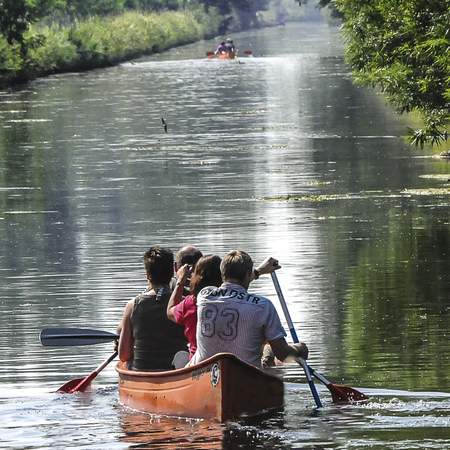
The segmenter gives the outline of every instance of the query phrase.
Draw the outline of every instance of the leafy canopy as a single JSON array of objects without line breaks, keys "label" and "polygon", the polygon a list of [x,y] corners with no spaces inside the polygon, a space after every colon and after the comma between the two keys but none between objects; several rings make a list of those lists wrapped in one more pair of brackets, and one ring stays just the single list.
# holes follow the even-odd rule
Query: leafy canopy
[{"label": "leafy canopy", "polygon": [[[426,141],[435,144],[447,139],[447,133],[445,129],[449,122],[450,84],[450,0],[319,0],[320,6],[328,6],[336,10],[343,20],[343,28],[347,43],[346,56],[354,72],[356,80],[363,84],[379,87],[400,112],[409,112],[416,109],[422,114],[425,124],[424,130],[411,130],[411,139],[414,144],[423,146]],[[299,0],[300,5],[306,0]]]}]

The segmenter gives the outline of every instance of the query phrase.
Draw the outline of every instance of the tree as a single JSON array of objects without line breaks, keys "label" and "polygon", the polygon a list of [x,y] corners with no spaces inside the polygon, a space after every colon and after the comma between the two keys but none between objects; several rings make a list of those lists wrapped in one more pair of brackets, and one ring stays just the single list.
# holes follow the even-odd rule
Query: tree
[{"label": "tree", "polygon": [[363,84],[379,87],[400,112],[420,111],[426,127],[422,130],[410,130],[412,143],[423,146],[425,142],[436,144],[447,139],[447,133],[445,129],[449,122],[450,82],[450,0],[319,0],[321,6],[328,5],[336,9],[343,19],[343,28],[347,43],[346,56],[353,70],[356,80]]},{"label": "tree", "polygon": [[65,5],[65,0],[0,0],[0,33],[4,35],[9,44],[19,43],[22,47],[24,43],[24,34],[31,23],[44,16],[54,9]]}]

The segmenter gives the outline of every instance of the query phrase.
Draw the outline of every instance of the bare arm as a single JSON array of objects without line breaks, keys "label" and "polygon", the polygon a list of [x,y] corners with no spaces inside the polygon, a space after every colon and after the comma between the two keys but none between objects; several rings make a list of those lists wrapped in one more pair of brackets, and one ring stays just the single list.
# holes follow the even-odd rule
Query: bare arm
[{"label": "bare arm", "polygon": [[182,301],[183,294],[185,285],[187,280],[190,275],[191,271],[190,266],[186,264],[186,265],[182,266],[177,273],[178,279],[175,288],[170,297],[167,308],[167,316],[170,321],[176,322],[174,314],[174,307]]},{"label": "bare arm", "polygon": [[305,343],[301,343],[297,344],[289,345],[283,337],[273,340],[268,342],[269,343],[275,356],[281,361],[292,359],[299,357],[306,359],[308,356],[308,349]]},{"label": "bare arm", "polygon": [[258,279],[259,276],[264,274],[268,274],[273,272],[281,268],[278,261],[272,257],[268,257],[258,266],[254,269],[251,277],[251,281]]},{"label": "bare arm", "polygon": [[133,357],[133,349],[134,341],[132,332],[131,315],[133,308],[133,300],[129,301],[125,308],[123,317],[120,325],[121,329],[118,347],[119,357],[121,361],[130,361]]}]

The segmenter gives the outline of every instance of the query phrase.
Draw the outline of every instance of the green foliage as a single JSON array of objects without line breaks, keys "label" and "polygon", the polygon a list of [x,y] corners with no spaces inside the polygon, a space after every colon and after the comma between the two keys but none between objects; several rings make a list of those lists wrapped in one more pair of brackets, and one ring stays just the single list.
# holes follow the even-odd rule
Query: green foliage
[{"label": "green foliage", "polygon": [[244,29],[252,26],[256,26],[259,24],[257,16],[258,11],[264,10],[268,9],[270,1],[268,0],[205,0],[201,2],[207,10],[211,7],[217,8],[218,12],[224,16],[224,23],[221,31],[224,32],[225,30],[233,20],[236,24],[232,28],[239,29]]},{"label": "green foliage", "polygon": [[66,0],[67,5],[66,10],[70,15],[80,17],[86,17],[94,15],[104,16],[110,14],[117,14],[123,11],[124,9],[125,0]]},{"label": "green foliage", "polygon": [[189,3],[189,0],[125,0],[125,7],[131,9],[138,9],[146,11],[158,11],[166,9],[167,10],[175,10],[183,8]]},{"label": "green foliage", "polygon": [[0,0],[0,34],[4,35],[10,44],[17,43],[23,44],[23,38],[24,34],[28,29],[30,24],[43,17],[51,11],[63,6],[66,0]]},{"label": "green foliage", "polygon": [[205,38],[212,37],[218,33],[221,29],[223,21],[223,16],[219,12],[217,8],[211,7],[206,11],[203,7],[199,6],[192,9],[191,11],[196,21],[202,28],[203,35]]},{"label": "green foliage", "polygon": [[94,17],[76,24],[69,33],[70,40],[77,46],[79,57],[79,63],[84,67],[94,67],[99,65],[112,64],[142,54],[161,50],[174,45],[193,41],[199,39],[203,36],[202,31],[193,14],[189,12],[166,12],[159,14],[141,14],[133,12],[129,12],[119,16],[104,18]]},{"label": "green foliage", "polygon": [[27,69],[40,74],[55,72],[57,69],[65,70],[73,66],[73,62],[77,57],[77,50],[74,44],[69,41],[69,31],[54,24],[53,26],[36,29],[31,28],[25,35],[25,41],[27,49],[26,61]]},{"label": "green foliage", "polygon": [[400,112],[421,111],[426,128],[412,133],[412,143],[422,146],[426,141],[436,145],[446,139],[445,127],[449,120],[450,42],[450,4],[448,0],[335,0],[334,3],[343,16],[344,22],[344,30],[347,41],[347,58],[353,69],[357,81],[363,84],[377,86],[383,91]]},{"label": "green foliage", "polygon": [[13,79],[16,75],[22,68],[23,61],[21,57],[20,49],[19,45],[15,44],[11,45],[7,42],[6,38],[0,35],[0,78],[8,82]]},{"label": "green foliage", "polygon": [[[233,17],[237,17],[236,28],[257,24],[256,11],[267,6],[269,0],[0,0],[0,84],[7,84],[13,80],[28,80],[40,75],[77,68],[90,68],[113,64],[130,58],[216,35],[225,32]],[[143,11],[159,11],[157,14]],[[140,13],[128,10],[139,9]]]},{"label": "green foliage", "polygon": [[0,36],[0,84],[6,84],[13,80],[23,80],[33,78],[40,75],[77,68],[90,68],[109,65],[144,54],[163,50],[172,46],[195,41],[205,36],[216,34],[222,18],[213,7],[208,15],[200,7],[190,11],[183,11],[142,14],[135,12],[129,12],[116,16],[101,17],[97,16],[84,20],[75,21],[70,27],[52,26],[33,26],[23,36],[23,47],[27,51],[22,53],[22,47],[18,44],[9,45],[5,37]]}]

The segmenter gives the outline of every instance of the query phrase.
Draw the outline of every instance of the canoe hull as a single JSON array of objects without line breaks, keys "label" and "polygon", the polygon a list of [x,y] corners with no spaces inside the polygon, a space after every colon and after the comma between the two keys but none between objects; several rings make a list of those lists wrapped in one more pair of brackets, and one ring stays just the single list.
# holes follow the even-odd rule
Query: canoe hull
[{"label": "canoe hull", "polygon": [[222,59],[234,59],[236,55],[235,54],[234,52],[222,52],[217,55],[217,58]]},{"label": "canoe hull", "polygon": [[119,392],[120,402],[124,405],[137,410],[151,413],[182,417],[191,417],[208,419],[222,422],[242,416],[254,416],[272,409],[277,409],[283,407],[284,393],[284,387],[281,379],[273,375],[264,372],[243,362],[231,354],[222,353],[214,356],[195,366],[164,372],[142,372],[126,370],[123,363],[118,364],[117,369],[119,376]]}]

